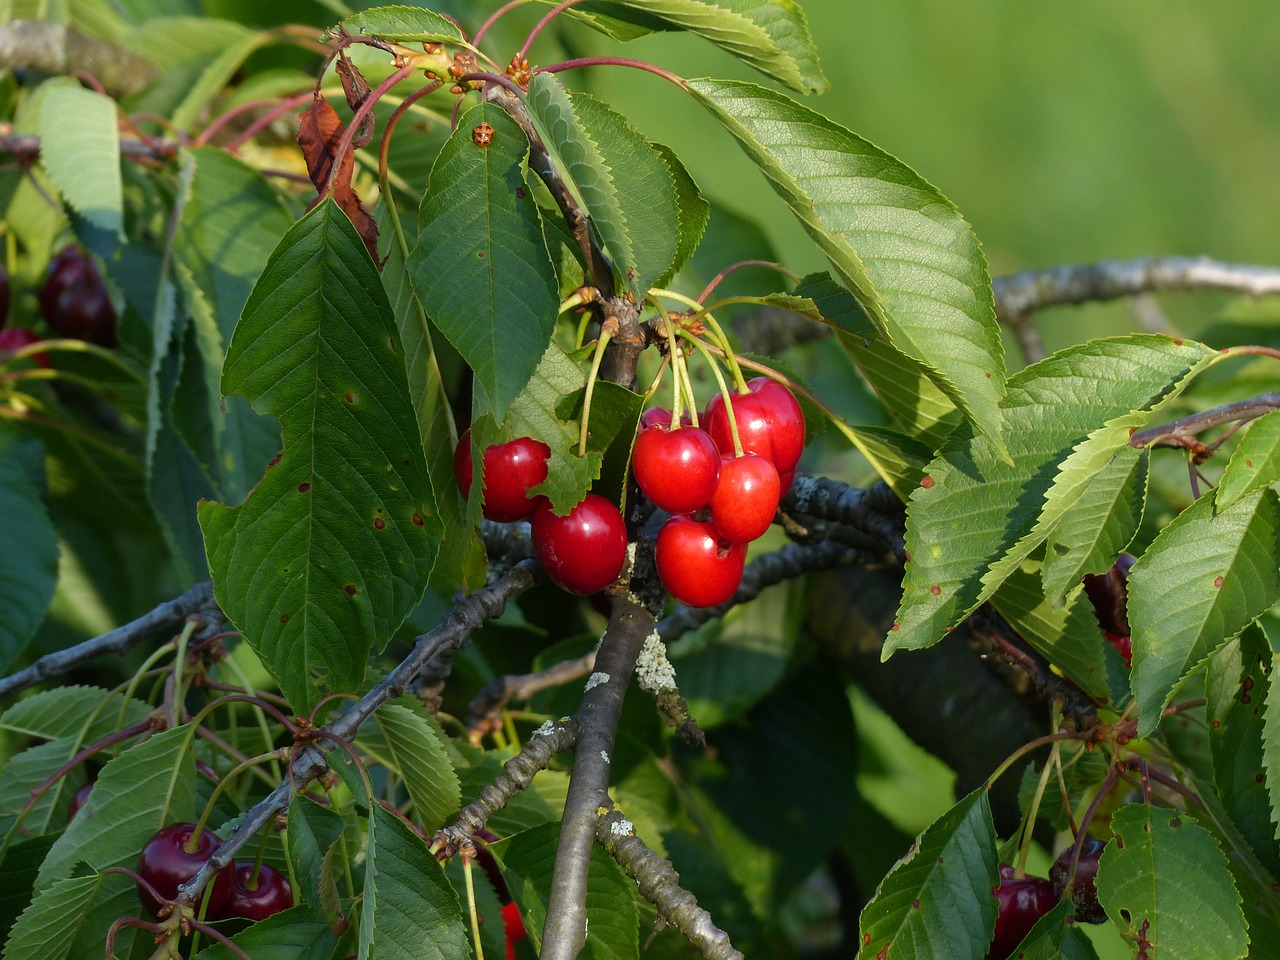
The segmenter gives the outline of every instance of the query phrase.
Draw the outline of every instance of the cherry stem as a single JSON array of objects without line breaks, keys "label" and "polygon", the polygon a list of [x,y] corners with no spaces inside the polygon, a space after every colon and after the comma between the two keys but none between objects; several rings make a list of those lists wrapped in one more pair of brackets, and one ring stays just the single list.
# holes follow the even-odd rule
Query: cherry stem
[{"label": "cherry stem", "polygon": [[720,271],[707,285],[697,299],[697,303],[703,303],[720,283],[733,272],[748,267],[759,267],[773,270],[785,276],[794,283],[799,281],[799,275],[777,262],[758,259],[749,259],[736,262]]},{"label": "cherry stem", "polygon": [[178,638],[173,665],[172,679],[173,683],[173,696],[169,702],[170,711],[168,718],[170,728],[178,726],[180,722],[181,706],[185,699],[186,687],[184,683],[184,669],[188,644],[197,624],[192,620],[188,620]]},{"label": "cherry stem", "polygon": [[364,119],[373,109],[386,92],[421,68],[415,64],[410,63],[391,74],[368,95],[355,112],[334,153],[330,178],[325,191],[331,193],[334,184],[341,173],[342,165]]},{"label": "cherry stem", "polygon": [[1038,748],[1058,741],[1069,740],[1085,740],[1085,734],[1064,731],[1045,735],[1030,741],[1017,749],[1006,758],[987,779],[984,784],[989,790],[999,778],[1015,763],[1024,755]]},{"label": "cherry stem", "polygon": [[533,0],[511,0],[497,9],[478,29],[471,41],[472,46],[478,46],[486,33],[499,19],[511,10],[528,3]]},{"label": "cherry stem", "polygon": [[469,856],[464,852],[462,857],[464,878],[468,905],[468,910],[473,940],[476,952],[476,960],[484,960],[483,948],[480,937],[478,913],[476,907],[475,895],[472,871],[472,863],[473,855]]},{"label": "cherry stem", "polygon": [[198,848],[198,842],[218,798],[232,780],[242,772],[252,767],[278,756],[276,750],[271,752],[248,758],[230,770],[215,786],[190,836],[182,848],[189,854],[194,854]]},{"label": "cherry stem", "polygon": [[562,0],[562,2],[553,7],[533,28],[517,53],[515,59],[520,60],[526,59],[528,51],[538,35],[548,24],[553,18],[566,9],[582,1],[583,0]]},{"label": "cherry stem", "polygon": [[[268,107],[278,110],[291,100],[305,102],[312,92],[308,90],[301,94],[297,94],[287,100],[282,101],[278,98],[268,98],[252,100],[239,104],[211,121],[205,128],[192,142],[192,146],[199,147],[207,145],[212,136],[226,126],[230,121],[243,114],[259,108]],[[165,119],[157,117],[157,121]],[[277,112],[275,116],[281,115]]]},{"label": "cherry stem", "polygon": [[247,142],[278,119],[289,112],[305,104],[313,95],[312,91],[308,91],[289,98],[280,102],[278,106],[253,122],[240,134],[222,147],[226,152],[234,154]]},{"label": "cherry stem", "polygon": [[696,336],[684,330],[680,330],[680,335],[691,341],[707,360],[725,403],[726,411],[733,443],[735,459],[744,456],[730,390],[712,355]]},{"label": "cherry stem", "polygon": [[681,88],[686,90],[686,82],[677,75],[654,64],[629,58],[615,57],[586,57],[567,60],[535,69],[533,73],[553,73],[596,66],[621,66],[640,70],[654,74]]},{"label": "cherry stem", "polygon": [[[683,411],[683,400],[687,370],[682,371],[683,359],[676,334],[675,325],[669,315],[660,302],[650,296],[649,301],[658,311],[663,322],[663,332],[667,340],[668,348],[667,356],[671,362],[673,374],[673,393],[671,430],[679,428]],[[691,410],[697,405],[691,402]]]},{"label": "cherry stem", "polygon": [[152,720],[148,718],[133,725],[112,733],[87,746],[61,765],[39,786],[31,790],[29,798],[18,814],[18,824],[23,821],[43,795],[58,781],[73,769],[86,761],[96,753],[111,745],[144,733],[152,728]]},{"label": "cherry stem", "polygon": [[378,168],[380,189],[383,197],[388,198],[387,206],[393,222],[393,227],[404,258],[408,260],[408,248],[394,203],[390,202],[391,194],[389,180],[389,150],[392,133],[402,116],[419,100],[438,89],[442,85],[442,81],[437,81],[427,84],[409,94],[396,107],[388,119],[381,138],[379,148]]},{"label": "cherry stem", "polygon": [[[704,307],[700,302],[675,291],[663,289],[659,290],[655,289],[652,294],[675,300],[691,308],[694,312],[690,318],[689,323],[704,320],[712,332],[712,336],[720,350],[722,358],[726,360],[739,393],[745,394],[750,392],[728,338],[723,329],[710,312],[718,306]],[[732,302],[743,302],[760,303],[755,297],[745,300],[735,300]]]},{"label": "cherry stem", "polygon": [[1014,875],[1021,877],[1025,874],[1025,867],[1033,837],[1033,829],[1038,812],[1051,772],[1057,765],[1061,743],[1053,743],[1050,756],[1046,762],[1039,779],[1035,793],[1029,806]]},{"label": "cherry stem", "polygon": [[264,830],[255,857],[252,870],[244,885],[247,890],[255,892],[258,888],[258,883],[261,868],[272,833],[268,830]]},{"label": "cherry stem", "polygon": [[608,344],[612,337],[613,333],[607,322],[602,331],[593,355],[592,363],[585,387],[582,416],[580,427],[579,448],[578,457],[586,457],[589,430],[589,422],[590,408],[595,384],[598,378],[599,368]]}]

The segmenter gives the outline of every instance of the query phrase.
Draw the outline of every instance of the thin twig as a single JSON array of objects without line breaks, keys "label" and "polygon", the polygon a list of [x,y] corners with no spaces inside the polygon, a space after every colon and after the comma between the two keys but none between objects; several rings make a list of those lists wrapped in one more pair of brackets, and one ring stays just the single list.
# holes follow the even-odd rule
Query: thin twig
[{"label": "thin twig", "polygon": [[596,655],[594,650],[580,657],[556,663],[544,670],[525,674],[503,676],[487,684],[471,702],[467,724],[471,741],[477,744],[488,734],[501,727],[501,711],[511,701],[525,702],[539,692],[568,683],[590,673],[594,667]]},{"label": "thin twig", "polygon": [[1179,419],[1170,423],[1151,427],[1135,433],[1130,438],[1130,446],[1140,449],[1150,446],[1187,446],[1185,441],[1202,431],[1227,423],[1249,421],[1280,408],[1280,394],[1274,392],[1227,404]]}]

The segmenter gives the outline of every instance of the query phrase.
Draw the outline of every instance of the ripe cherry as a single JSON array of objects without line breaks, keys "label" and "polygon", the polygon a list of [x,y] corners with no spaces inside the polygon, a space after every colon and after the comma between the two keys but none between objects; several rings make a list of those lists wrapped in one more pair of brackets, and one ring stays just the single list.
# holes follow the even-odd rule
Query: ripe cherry
[{"label": "ripe cherry", "polygon": [[36,294],[42,314],[49,325],[60,336],[88,341],[105,347],[115,347],[117,319],[106,285],[89,255],[81,248],[73,244],[62,249],[50,262],[45,283]]},{"label": "ripe cherry", "polygon": [[70,822],[84,805],[87,801],[95,785],[95,780],[89,780],[78,788],[72,797],[69,803],[67,815],[68,822]]},{"label": "ripe cherry", "polygon": [[1093,605],[1099,622],[1103,629],[1110,633],[1127,636],[1131,633],[1127,617],[1127,576],[1136,559],[1132,554],[1121,553],[1114,563],[1105,573],[1098,575],[1086,575],[1083,579],[1085,591]]},{"label": "ripe cherry", "polygon": [[[29,329],[18,327],[0,329],[0,361],[7,355],[40,341],[39,337]],[[43,368],[48,368],[51,364],[47,353],[42,352],[31,355],[28,359]]]},{"label": "ripe cherry", "polygon": [[[1071,893],[1076,921],[1094,924],[1106,923],[1107,915],[1098,900],[1096,881],[1099,859],[1106,846],[1104,841],[1094,838],[1086,838],[1082,843]],[[1068,887],[1074,847],[1068,847],[1059,856],[1051,868],[1049,875],[1057,897],[1061,898]]]},{"label": "ripe cherry", "polygon": [[[142,879],[149,883],[165,901],[177,898],[178,886],[188,881],[221,845],[221,840],[209,830],[203,830],[193,845],[193,849],[187,850],[196,826],[192,823],[178,822],[163,827],[144,845],[139,858],[137,872]],[[225,869],[218,873],[207,887],[204,896],[207,903],[207,916],[218,916],[228,897],[232,883],[231,870]],[[148,890],[139,884],[138,891],[142,906],[154,915],[158,915],[162,903],[154,898]]]},{"label": "ripe cherry", "polygon": [[725,459],[721,465],[720,478],[710,502],[711,517],[720,535],[731,542],[748,542],[757,539],[768,529],[776,513],[781,490],[779,476],[772,464],[765,457],[748,453],[742,457]]},{"label": "ripe cherry", "polygon": [[254,874],[255,863],[249,862],[237,862],[233,867],[229,896],[216,915],[218,919],[239,918],[257,922],[291,907],[294,903],[293,893],[287,878],[276,869],[265,863],[258,865],[256,878]]},{"label": "ripe cherry", "polygon": [[[672,411],[662,407],[651,407],[645,409],[641,415],[638,429],[642,431],[650,427],[659,426],[669,429],[672,423]],[[681,426],[692,426],[692,421],[687,411],[681,415]]]},{"label": "ripe cherry", "polygon": [[712,521],[699,521],[683,516],[675,516],[666,521],[660,530],[656,542],[656,565],[660,578],[673,597],[689,606],[700,607],[715,606],[729,599],[741,584],[746,552],[746,543],[723,540]]},{"label": "ripe cherry", "polygon": [[515,944],[525,939],[527,935],[518,906],[515,902],[507,902],[502,908],[502,915],[504,927],[504,933],[505,955],[508,960],[515,960]]},{"label": "ripe cherry", "polygon": [[[749,393],[733,395],[733,406],[743,451],[759,454],[772,462],[781,477],[794,470],[802,452],[805,440],[805,423],[799,403],[788,388],[768,378],[760,377],[748,381]],[[718,394],[708,402],[704,416],[704,427],[722,451],[728,452],[734,450],[728,416],[722,395]]]},{"label": "ripe cherry", "polygon": [[535,554],[552,580],[568,592],[583,595],[594,593],[613,583],[621,572],[627,554],[627,532],[621,515],[616,505],[600,495],[588,493],[585,498],[564,517],[556,516],[547,500],[543,500],[535,509],[532,522],[532,537]]},{"label": "ripe cherry", "polygon": [[1132,645],[1131,636],[1126,634],[1124,635],[1116,634],[1105,630],[1104,635],[1106,639],[1115,649],[1120,656],[1127,668],[1132,669]]},{"label": "ripe cherry", "polygon": [[[489,446],[483,454],[484,494],[482,512],[486,518],[504,523],[527,519],[532,513],[540,498],[528,496],[529,489],[543,482],[547,478],[550,449],[546,444],[528,437],[522,437],[508,442]],[[460,436],[454,455],[455,478],[464,496],[469,494],[473,478],[473,463],[469,429]]]},{"label": "ripe cherry", "polygon": [[1017,877],[1012,866],[1000,865],[1000,883],[993,893],[998,903],[998,909],[993,940],[986,955],[986,960],[1007,960],[1037,921],[1053,907],[1057,901],[1053,886],[1047,879],[1026,875]]},{"label": "ripe cherry", "polygon": [[721,467],[720,451],[707,433],[698,428],[684,427],[674,430],[656,424],[641,431],[635,443],[632,459],[632,467],[638,486],[655,505],[673,514],[693,512],[707,505],[716,489]]}]

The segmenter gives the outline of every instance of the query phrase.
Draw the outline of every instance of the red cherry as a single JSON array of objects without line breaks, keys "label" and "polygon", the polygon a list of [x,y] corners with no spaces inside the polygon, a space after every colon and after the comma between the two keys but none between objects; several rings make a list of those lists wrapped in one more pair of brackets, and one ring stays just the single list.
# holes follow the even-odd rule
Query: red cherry
[{"label": "red cherry", "polygon": [[1131,669],[1132,665],[1132,647],[1131,636],[1127,635],[1116,634],[1106,630],[1104,633],[1106,639],[1115,649],[1123,661],[1126,667]]},{"label": "red cherry", "polygon": [[95,781],[89,780],[78,788],[72,797],[69,803],[67,815],[68,822],[70,822],[84,805],[92,791],[95,785]]},{"label": "red cherry", "polygon": [[105,347],[116,347],[117,318],[105,284],[88,254],[76,245],[69,245],[59,252],[50,263],[45,283],[36,294],[42,314],[49,325],[60,336],[88,341]]},{"label": "red cherry", "polygon": [[[39,337],[29,329],[18,327],[0,329],[0,361],[7,355],[40,341]],[[48,368],[51,364],[47,353],[42,352],[31,355],[28,359],[43,368]]]},{"label": "red cherry", "polygon": [[684,427],[674,430],[655,425],[641,431],[634,445],[632,467],[638,486],[655,505],[673,514],[690,513],[707,505],[716,489],[721,467],[720,451],[707,433],[698,428]]},{"label": "red cherry", "polygon": [[731,542],[749,542],[758,538],[767,530],[775,516],[780,496],[780,481],[777,471],[767,459],[756,454],[746,454],[742,457],[725,459],[722,463],[719,482],[710,501],[711,518],[720,535]]},{"label": "red cherry", "polygon": [[[805,423],[799,403],[788,388],[768,378],[761,377],[748,381],[749,393],[733,395],[733,406],[743,451],[759,454],[770,460],[781,476],[793,471],[802,453],[805,440]],[[722,395],[717,394],[708,402],[704,416],[704,427],[723,452],[733,451],[732,434]]]},{"label": "red cherry", "polygon": [[1093,605],[1099,622],[1105,631],[1126,636],[1131,632],[1127,618],[1127,576],[1137,558],[1127,553],[1121,553],[1114,563],[1105,573],[1099,575],[1087,574],[1083,579],[1085,591]]},{"label": "red cherry", "polygon": [[627,554],[627,535],[624,522],[616,505],[600,495],[588,493],[585,498],[564,517],[556,516],[547,499],[538,504],[532,520],[532,537],[535,553],[551,579],[568,592],[583,595],[594,593],[613,583],[621,572]]},{"label": "red cherry", "polygon": [[505,953],[507,960],[515,960],[515,944],[525,939],[527,935],[520,913],[518,905],[513,902],[508,902],[502,908],[502,914],[504,929]]},{"label": "red cherry", "polygon": [[[1074,880],[1070,891],[1074,907],[1074,914],[1077,921],[1093,924],[1106,923],[1107,915],[1098,900],[1096,881],[1099,859],[1106,846],[1105,842],[1096,838],[1087,838],[1082,842]],[[1050,878],[1057,897],[1061,898],[1067,890],[1074,847],[1068,847],[1057,859],[1050,870]]]},{"label": "red cherry", "polygon": [[[521,437],[506,443],[489,446],[483,456],[485,490],[482,511],[486,518],[502,522],[524,520],[530,516],[540,498],[528,496],[528,490],[546,480],[551,450],[546,444],[528,437]],[[469,428],[460,438],[454,454],[455,477],[464,496],[469,494],[473,476],[473,465]]]},{"label": "red cherry", "polygon": [[294,899],[292,889],[286,877],[268,864],[260,864],[254,879],[254,864],[250,862],[237,862],[233,867],[230,891],[227,899],[218,912],[217,919],[241,918],[256,922],[294,906]]},{"label": "red cherry", "polygon": [[1048,879],[1031,876],[1016,877],[1012,866],[1000,865],[1000,883],[993,893],[998,903],[998,912],[993,939],[985,960],[1006,960],[1025,937],[1037,920],[1052,909],[1057,901],[1053,886]]},{"label": "red cherry", "polygon": [[[165,901],[177,898],[179,885],[188,881],[221,845],[221,840],[208,829],[201,831],[192,852],[185,847],[195,831],[195,824],[178,822],[166,826],[153,835],[141,852],[136,873],[149,883]],[[231,870],[225,868],[216,875],[205,891],[208,915],[217,916],[228,898],[232,882]],[[163,905],[139,884],[138,893],[143,907],[156,916]]]},{"label": "red cherry", "polygon": [[697,607],[715,606],[729,599],[741,583],[746,553],[746,543],[724,541],[711,521],[698,521],[682,516],[675,516],[666,521],[660,530],[656,542],[656,565],[661,579],[672,596],[686,605]]}]

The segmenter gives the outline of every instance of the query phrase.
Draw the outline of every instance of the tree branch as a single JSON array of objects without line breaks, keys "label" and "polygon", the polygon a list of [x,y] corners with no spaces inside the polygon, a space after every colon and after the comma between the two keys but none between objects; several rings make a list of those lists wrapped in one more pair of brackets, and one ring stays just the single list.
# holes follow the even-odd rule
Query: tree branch
[{"label": "tree branch", "polygon": [[615,808],[598,816],[596,822],[596,838],[610,855],[637,884],[640,893],[657,908],[661,920],[678,928],[703,954],[707,960],[743,960],[743,954],[734,948],[727,933],[716,926],[708,912],[699,906],[693,894],[679,885],[679,875],[670,863],[656,854],[636,836],[634,826]]},{"label": "tree branch", "polygon": [[[780,508],[785,515],[798,515],[818,521],[839,524],[858,535],[853,541],[855,545],[865,548],[887,548],[900,560],[905,558],[904,537],[905,507],[887,484],[879,483],[865,489],[858,489],[828,478],[798,474],[791,489],[783,499]],[[818,531],[830,535],[832,531]]]},{"label": "tree branch", "polygon": [[596,669],[586,684],[585,695],[574,718],[578,726],[578,738],[558,844],[544,930],[542,960],[575,960],[586,938],[586,888],[591,849],[599,810],[608,808],[610,803],[607,790],[614,739],[628,683],[646,638],[655,631],[653,616],[630,596],[615,595],[610,623],[597,656]]},{"label": "tree branch", "polygon": [[71,28],[45,20],[16,20],[0,25],[0,66],[13,70],[32,70],[51,75],[68,75],[78,72],[90,74],[113,97],[126,98],[141,91],[155,77],[156,69],[153,64],[114,43],[88,37]]},{"label": "tree branch", "polygon": [[199,615],[221,624],[223,617],[213,601],[212,583],[207,581],[193,587],[179,597],[161,604],[142,616],[102,635],[56,652],[45,655],[29,666],[0,680],[0,699],[69,671],[83,663],[107,654],[124,654],[141,641],[165,630],[177,627],[189,617]]},{"label": "tree branch", "polygon": [[[181,146],[176,140],[166,139],[151,139],[146,141],[122,138],[119,144],[121,155],[127,159],[140,160],[167,161],[176,156]],[[13,132],[12,124],[0,122],[0,153],[12,154],[25,163],[31,163],[38,159],[41,148],[41,140],[39,136],[28,134],[20,134]]]},{"label": "tree branch", "polygon": [[526,701],[540,691],[563,685],[590,673],[594,667],[596,654],[594,650],[582,656],[557,663],[544,670],[532,673],[498,677],[482,688],[471,702],[467,724],[470,740],[477,745],[485,736],[502,727],[501,712],[510,701]]},{"label": "tree branch", "polygon": [[1227,423],[1249,421],[1280,408],[1280,394],[1274,392],[1227,404],[1173,421],[1169,423],[1147,428],[1132,435],[1129,441],[1130,446],[1141,449],[1150,446],[1166,446],[1183,447],[1188,445],[1187,440],[1204,430]]}]

